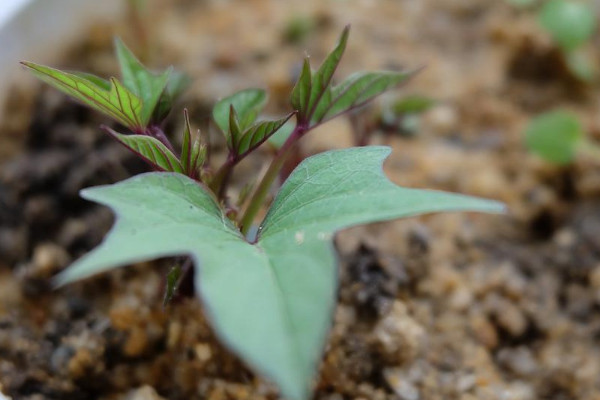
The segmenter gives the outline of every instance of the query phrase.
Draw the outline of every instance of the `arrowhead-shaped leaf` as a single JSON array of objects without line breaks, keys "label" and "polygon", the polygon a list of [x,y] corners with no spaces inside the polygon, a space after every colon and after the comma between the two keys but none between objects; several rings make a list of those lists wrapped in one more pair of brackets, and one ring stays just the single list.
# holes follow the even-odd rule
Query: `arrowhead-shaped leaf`
[{"label": "arrowhead-shaped leaf", "polygon": [[112,77],[108,90],[100,78],[95,77],[91,79],[88,74],[64,72],[59,70],[29,62],[21,62],[24,66],[28,67],[38,78],[87,105],[111,117],[118,122],[137,132],[145,127],[142,111],[142,100]]},{"label": "arrowhead-shaped leaf", "polygon": [[121,134],[107,127],[103,127],[107,133],[147,162],[160,171],[185,173],[182,165],[175,155],[161,142],[153,137],[142,135],[127,135]]},{"label": "arrowhead-shaped leaf", "polygon": [[121,70],[124,85],[143,100],[142,116],[142,121],[145,127],[149,122],[167,85],[172,71],[171,67],[161,74],[155,74],[149,71],[135,56],[126,46],[118,37],[115,41],[115,47]]},{"label": "arrowhead-shaped leaf", "polygon": [[225,98],[216,103],[213,109],[213,118],[216,124],[226,137],[229,143],[231,134],[230,129],[230,111],[233,106],[236,112],[240,131],[243,131],[250,127],[264,107],[267,100],[267,95],[265,91],[261,89],[246,89]]},{"label": "arrowhead-shaped leaf", "polygon": [[196,287],[218,336],[249,365],[277,383],[284,397],[294,400],[307,400],[329,327],[336,296],[337,273],[331,237],[335,230],[361,223],[447,210],[502,211],[500,203],[432,191],[399,188],[384,177],[381,164],[390,149],[381,147],[366,147],[327,152],[306,159],[292,174],[283,186],[260,229],[258,241],[254,244],[247,242],[219,208],[215,199],[196,182],[180,174],[152,173],[141,175],[117,184],[84,190],[81,194],[86,198],[111,207],[118,216],[116,224],[100,246],[59,275],[58,282],[62,284],[134,262],[160,257],[186,254],[192,256],[196,266]]}]

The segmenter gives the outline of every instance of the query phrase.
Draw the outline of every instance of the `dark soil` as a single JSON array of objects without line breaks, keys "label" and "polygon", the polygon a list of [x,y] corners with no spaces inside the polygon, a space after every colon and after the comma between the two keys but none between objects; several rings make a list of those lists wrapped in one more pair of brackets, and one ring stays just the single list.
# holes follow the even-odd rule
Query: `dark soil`
[{"label": "dark soil", "polygon": [[[429,66],[405,91],[438,99],[438,105],[421,116],[418,133],[409,138],[377,124],[380,105],[371,107],[353,119],[354,126],[368,126],[371,142],[391,145],[395,151],[386,166],[389,177],[401,185],[457,191],[506,201],[511,212],[506,216],[447,214],[351,229],[338,235],[341,285],[335,319],[316,387],[316,400],[515,399],[600,399],[600,165],[582,159],[565,168],[548,165],[525,152],[520,139],[524,123],[538,112],[564,106],[578,113],[592,137],[600,134],[597,87],[580,84],[570,77],[548,38],[539,31],[532,14],[515,10],[502,1],[339,2],[335,7],[318,1],[291,2],[288,7],[271,0],[247,2],[158,2],[155,18],[156,64],[176,60],[199,80],[185,97],[196,126],[205,127],[210,104],[218,97],[245,86],[266,86],[272,93],[269,111],[279,115],[288,109],[286,97],[305,48],[319,61],[346,22],[354,25],[342,74],[359,69]],[[0,391],[16,400],[144,399],[277,399],[274,388],[256,377],[216,341],[196,299],[181,298],[162,309],[164,278],[173,260],[161,260],[121,269],[54,291],[49,278],[100,242],[114,220],[109,210],[78,198],[80,188],[116,182],[147,168],[96,128],[107,120],[45,87],[30,97],[31,115],[9,113],[1,124],[13,134],[0,137],[11,150],[0,167]],[[72,50],[68,65],[110,75],[116,68],[110,55],[110,33],[95,30],[87,42]],[[353,145],[355,132],[344,118],[307,138],[302,151],[307,154],[327,148]],[[293,13],[315,19],[314,29],[298,43],[290,43],[285,28]],[[178,109],[166,131],[177,135],[181,127]],[[260,168],[267,151],[247,164]],[[118,31],[126,40],[131,31]]]}]

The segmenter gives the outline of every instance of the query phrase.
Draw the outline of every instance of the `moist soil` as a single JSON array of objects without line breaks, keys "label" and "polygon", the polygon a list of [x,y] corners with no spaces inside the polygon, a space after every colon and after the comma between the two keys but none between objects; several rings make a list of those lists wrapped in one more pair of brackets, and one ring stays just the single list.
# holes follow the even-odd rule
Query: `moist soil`
[{"label": "moist soil", "polygon": [[[559,107],[578,113],[589,137],[599,139],[598,85],[580,83],[568,73],[557,49],[536,24],[534,12],[515,9],[503,1],[451,0],[330,2],[257,0],[246,2],[157,2],[139,17],[140,24],[91,28],[87,39],[69,51],[63,66],[109,75],[117,70],[110,46],[112,34],[120,34],[134,48],[143,48],[148,65],[177,64],[196,79],[183,102],[190,110],[194,125],[206,131],[212,103],[219,97],[245,87],[266,87],[271,93],[268,112],[278,116],[289,110],[286,99],[307,50],[315,63],[332,47],[344,24],[352,23],[352,35],[339,75],[370,69],[427,67],[405,87],[352,116],[332,122],[305,139],[301,150],[304,155],[363,142],[393,146],[393,153],[385,166],[388,177],[400,185],[448,190],[501,200],[508,204],[508,215],[442,214],[344,230],[335,238],[340,260],[340,288],[334,321],[315,386],[315,400],[369,399],[380,400],[454,399],[600,399],[600,164],[581,159],[566,167],[552,166],[527,153],[521,139],[524,126],[537,113]],[[80,199],[80,188],[117,182],[148,168],[97,129],[106,119],[41,85],[35,92],[14,88],[2,124],[0,182],[0,391],[16,400],[278,399],[275,388],[254,374],[217,342],[197,300],[181,295],[163,309],[164,276],[176,260],[160,260],[123,268],[53,291],[49,278],[99,243],[114,221],[109,210]],[[380,117],[387,102],[413,93],[435,99],[435,106],[417,117],[416,130]],[[244,179],[258,172],[271,155],[267,148],[240,168],[231,191],[233,197]],[[181,107],[176,108],[165,130],[176,140],[182,128]],[[214,132],[215,158],[224,157],[222,141]]]}]

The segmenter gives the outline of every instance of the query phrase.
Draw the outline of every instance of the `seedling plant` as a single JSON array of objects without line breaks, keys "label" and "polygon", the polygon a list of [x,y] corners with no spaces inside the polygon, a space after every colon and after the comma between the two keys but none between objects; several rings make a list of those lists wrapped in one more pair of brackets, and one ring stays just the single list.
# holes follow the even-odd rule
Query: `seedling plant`
[{"label": "seedling plant", "polygon": [[540,25],[552,38],[561,52],[562,57],[567,68],[574,77],[585,82],[591,82],[597,75],[597,62],[593,60],[588,50],[591,45],[591,38],[597,28],[597,19],[596,12],[590,1],[568,0],[507,0],[514,5],[525,8],[540,5],[537,11],[537,18]]},{"label": "seedling plant", "polygon": [[577,116],[570,112],[565,110],[554,110],[540,115],[530,121],[525,131],[525,144],[530,151],[547,161],[559,165],[569,164],[578,158],[584,158],[594,160],[600,162],[600,144],[586,138],[583,128]]},{"label": "seedling plant", "polygon": [[[109,270],[141,261],[170,256],[188,256],[193,263],[195,290],[219,339],[254,370],[277,385],[283,397],[293,400],[308,400],[331,322],[336,297],[337,269],[332,237],[337,230],[355,225],[441,211],[502,212],[503,206],[497,202],[435,191],[401,188],[390,182],[383,174],[382,163],[390,152],[390,148],[373,146],[324,152],[304,159],[280,186],[274,185],[287,158],[299,140],[327,121],[361,107],[378,95],[405,83],[412,73],[402,72],[364,72],[354,74],[334,86],[332,78],[346,47],[349,31],[347,27],[336,46],[315,72],[306,58],[290,97],[291,111],[280,118],[268,120],[258,118],[267,100],[265,91],[258,89],[243,90],[224,98],[215,104],[212,115],[217,129],[223,134],[229,151],[225,162],[217,168],[211,163],[207,140],[199,134],[194,135],[186,112],[181,149],[176,149],[161,127],[186,83],[186,77],[170,69],[154,74],[141,64],[120,40],[116,40],[116,50],[121,70],[121,79],[104,80],[89,74],[62,71],[29,62],[22,63],[37,77],[117,122],[122,128],[102,127],[108,134],[142,159],[154,170],[115,184],[85,189],[80,193],[84,198],[110,207],[118,218],[101,245],[75,262],[56,277],[55,283],[60,286]],[[279,146],[266,171],[241,202],[232,202],[228,195],[230,178],[239,162],[272,138]],[[178,276],[177,269],[168,276],[168,291],[174,292]],[[268,206],[266,216],[256,225],[258,213]],[[279,188],[275,198],[269,203],[269,194],[274,186]]]}]

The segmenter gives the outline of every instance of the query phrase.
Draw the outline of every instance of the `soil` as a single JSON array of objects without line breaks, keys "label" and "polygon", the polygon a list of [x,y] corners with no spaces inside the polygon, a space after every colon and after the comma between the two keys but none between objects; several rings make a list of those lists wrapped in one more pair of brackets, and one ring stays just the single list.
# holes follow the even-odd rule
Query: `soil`
[{"label": "soil", "polygon": [[[286,96],[297,75],[304,50],[320,61],[346,23],[352,23],[352,33],[340,76],[356,70],[428,66],[409,85],[349,119],[341,119],[312,134],[303,145],[304,154],[355,144],[356,135],[394,147],[385,169],[392,180],[406,186],[436,188],[498,199],[508,203],[509,215],[442,214],[350,229],[337,235],[341,283],[335,319],[315,387],[315,400],[515,399],[600,400],[600,166],[586,159],[565,167],[552,166],[527,153],[521,142],[523,126],[537,113],[562,106],[578,113],[591,139],[600,137],[598,85],[583,85],[570,76],[550,39],[538,28],[533,12],[514,9],[506,1],[452,0],[326,2],[314,0],[282,2],[274,1],[163,1],[149,7],[136,31],[128,26],[98,27],[66,57],[65,65],[107,75],[117,71],[109,44],[116,32],[135,48],[145,36],[153,46],[144,49],[149,65],[178,64],[197,80],[184,99],[196,126],[206,129],[211,104],[219,97],[244,87],[266,87],[272,92],[268,112],[281,115],[288,109]],[[108,210],[77,197],[81,188],[120,181],[147,168],[96,129],[106,119],[42,86],[33,94],[14,88],[0,142],[0,391],[16,400],[277,399],[274,387],[258,378],[217,342],[195,298],[181,298],[162,308],[164,276],[173,260],[160,260],[121,269],[54,291],[48,279],[101,241],[114,219]],[[382,103],[411,93],[434,98],[437,105],[418,117],[418,128],[411,136],[378,122]],[[267,150],[240,168],[237,183],[258,170],[269,155]],[[289,34],[290,22],[301,16],[311,23],[307,34]],[[175,137],[181,130],[180,106],[166,129]]]}]

